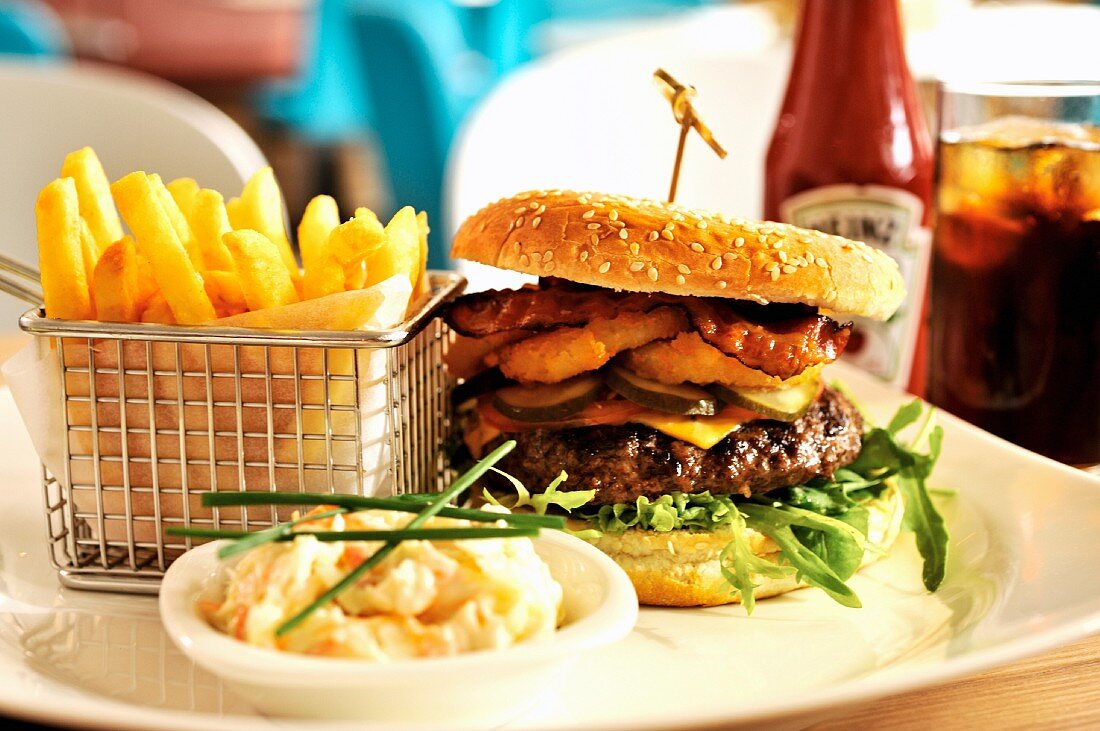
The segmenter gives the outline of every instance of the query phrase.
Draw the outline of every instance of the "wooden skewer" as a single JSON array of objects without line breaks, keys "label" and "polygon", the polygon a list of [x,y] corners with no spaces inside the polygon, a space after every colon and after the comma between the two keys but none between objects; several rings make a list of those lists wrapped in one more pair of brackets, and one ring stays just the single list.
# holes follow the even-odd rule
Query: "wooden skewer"
[{"label": "wooden skewer", "polygon": [[691,103],[696,93],[694,87],[683,85],[661,68],[654,72],[655,80],[659,88],[671,105],[674,117],[680,126],[680,132],[668,198],[668,202],[674,202],[676,194],[684,150],[689,130],[694,129],[719,157],[723,159],[727,156],[727,152],[715,139],[709,128],[699,117]]}]

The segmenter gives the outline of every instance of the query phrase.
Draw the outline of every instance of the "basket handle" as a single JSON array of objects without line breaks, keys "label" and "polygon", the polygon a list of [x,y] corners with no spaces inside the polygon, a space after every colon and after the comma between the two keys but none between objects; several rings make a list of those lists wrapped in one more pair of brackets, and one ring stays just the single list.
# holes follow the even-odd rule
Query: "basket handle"
[{"label": "basket handle", "polygon": [[0,254],[0,290],[5,292],[32,305],[41,306],[44,302],[39,271],[27,264],[17,259],[4,254]]}]

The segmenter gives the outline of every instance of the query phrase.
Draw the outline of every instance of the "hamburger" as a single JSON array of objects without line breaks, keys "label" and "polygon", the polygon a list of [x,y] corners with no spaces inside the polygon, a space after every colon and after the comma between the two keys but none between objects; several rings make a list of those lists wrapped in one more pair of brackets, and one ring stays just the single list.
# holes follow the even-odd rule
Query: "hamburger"
[{"label": "hamburger", "polygon": [[909,405],[885,428],[872,428],[840,388],[826,382],[821,370],[841,355],[851,333],[850,315],[886,320],[904,300],[903,280],[893,259],[863,243],[783,224],[745,220],[658,201],[559,190],[527,192],[490,204],[464,222],[455,237],[451,256],[539,277],[536,285],[464,295],[444,315],[456,336],[446,361],[460,381],[454,396],[465,448],[474,459],[507,439],[517,445],[499,464],[501,484],[483,498],[508,505],[568,513],[570,528],[614,558],[630,575],[643,605],[694,606],[743,602],[750,611],[755,600],[812,584],[850,607],[860,603],[846,581],[856,570],[884,554],[905,523],[918,531],[918,546],[925,558],[925,585],[934,590],[942,577],[946,533],[923,484],[938,452],[939,433],[924,420],[920,435],[933,446],[922,455],[898,433],[919,420],[920,402]]}]

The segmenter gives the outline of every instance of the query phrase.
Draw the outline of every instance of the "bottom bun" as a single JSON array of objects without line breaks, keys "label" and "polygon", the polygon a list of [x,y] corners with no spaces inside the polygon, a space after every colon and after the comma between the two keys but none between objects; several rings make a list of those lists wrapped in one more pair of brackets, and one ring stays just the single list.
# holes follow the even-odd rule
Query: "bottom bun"
[{"label": "bottom bun", "polygon": [[[588,541],[607,554],[624,569],[634,584],[640,603],[644,605],[685,607],[694,606],[713,606],[740,602],[740,595],[731,590],[720,571],[719,556],[730,540],[730,530],[708,532],[685,530],[662,532],[633,528],[621,534],[607,534]],[[900,492],[895,486],[891,486],[865,505],[870,511],[868,540],[885,551],[892,545],[900,530],[904,509]],[[808,586],[791,575],[777,579],[755,576],[756,587],[754,594],[756,599],[767,598]],[[745,531],[753,554],[774,562],[778,560],[778,546],[768,537],[750,528]],[[861,569],[882,557],[880,552],[866,551]],[[577,522],[571,528],[589,527]]]}]

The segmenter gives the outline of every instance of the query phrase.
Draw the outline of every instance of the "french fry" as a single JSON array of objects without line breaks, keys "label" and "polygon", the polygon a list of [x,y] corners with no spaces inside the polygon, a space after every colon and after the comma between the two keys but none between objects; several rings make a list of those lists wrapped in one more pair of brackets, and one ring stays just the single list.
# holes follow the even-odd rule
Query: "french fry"
[{"label": "french fry", "polygon": [[278,247],[261,233],[248,229],[228,232],[223,240],[234,260],[245,300],[250,310],[257,310],[295,303],[299,300],[293,281],[280,256]]},{"label": "french fry", "polygon": [[141,322],[148,323],[170,325],[174,325],[178,324],[169,303],[162,292],[157,292],[149,301],[141,316]]},{"label": "french fry", "polygon": [[224,234],[232,230],[222,196],[217,190],[201,189],[195,194],[190,211],[187,216],[192,232],[202,253],[207,269],[230,272],[234,270],[235,265],[231,256],[222,239]]},{"label": "french fry", "polygon": [[155,280],[176,321],[182,324],[197,324],[214,319],[216,315],[212,304],[205,291],[202,278],[188,255],[160,201],[159,195],[144,172],[136,171],[115,182],[111,187],[115,202],[134,237],[138,251],[149,261]]},{"label": "french fry", "polygon": [[271,167],[265,167],[256,172],[245,185],[238,202],[227,205],[231,225],[235,230],[250,229],[262,234],[275,244],[284,264],[294,281],[300,281],[301,273],[287,237],[284,221],[284,210],[281,192]]},{"label": "french fry", "polygon": [[428,237],[430,230],[426,211],[422,211],[417,214],[417,220],[419,236],[419,246],[420,252],[419,265],[413,290],[412,302],[415,303],[431,291],[431,285],[427,275]]},{"label": "french fry", "polygon": [[[88,224],[86,220],[81,217],[80,226],[80,234],[82,255],[86,277],[88,282],[92,282],[92,277],[100,257],[100,251]],[[93,294],[93,311],[94,309],[94,292]]]},{"label": "french fry", "polygon": [[213,303],[219,318],[230,316],[246,312],[249,310],[240,281],[235,271],[209,270],[204,275],[205,288]]},{"label": "french fry", "polygon": [[195,268],[200,271],[206,268],[202,253],[186,218],[169,191],[158,174],[154,173],[147,175],[163,209]]},{"label": "french fry", "polygon": [[397,212],[385,227],[386,245],[378,248],[366,255],[366,280],[362,286],[367,287],[372,286],[396,274],[402,274],[410,279],[410,285],[415,286],[416,276],[420,258],[420,234],[416,214],[413,208],[406,206]]},{"label": "french fry", "polygon": [[47,317],[75,320],[90,319],[94,316],[86,272],[81,240],[81,222],[77,189],[72,177],[56,179],[44,187],[38,197],[35,208],[41,277]]},{"label": "french fry", "polygon": [[197,182],[192,178],[177,178],[167,183],[166,187],[179,208],[190,224],[191,211],[195,197],[200,188]]},{"label": "french fry", "polygon": [[93,148],[85,147],[66,156],[61,168],[61,177],[71,177],[75,184],[79,203],[80,215],[86,220],[100,252],[122,237],[123,232],[120,220],[111,197],[108,178]]},{"label": "french fry", "polygon": [[352,219],[335,227],[330,234],[326,244],[324,257],[315,263],[311,275],[307,270],[308,278],[304,285],[304,298],[311,299],[351,289],[360,289],[365,278],[363,274],[363,261],[378,249],[383,248],[386,242],[385,230],[375,216],[365,209],[360,209]]},{"label": "french fry", "polygon": [[340,224],[338,206],[332,196],[320,195],[310,200],[304,212],[298,227],[298,241],[306,280],[310,275],[310,269],[325,256],[328,238],[334,228]]},{"label": "french fry", "polygon": [[127,236],[114,243],[104,252],[96,266],[92,282],[92,289],[96,304],[97,319],[101,321],[118,322],[137,322],[142,314],[142,296],[139,278],[138,258],[133,240]]}]

